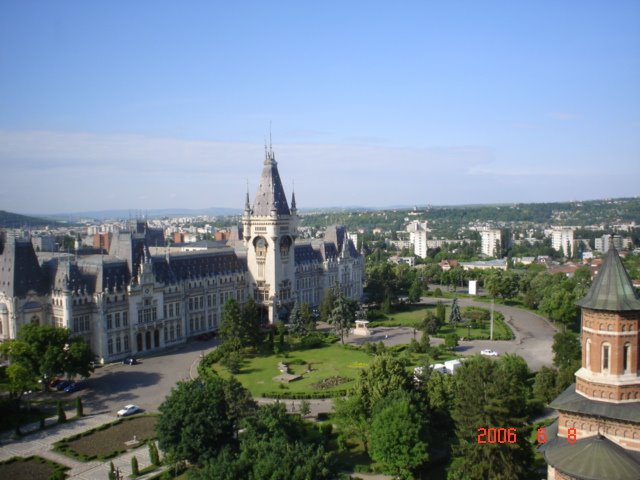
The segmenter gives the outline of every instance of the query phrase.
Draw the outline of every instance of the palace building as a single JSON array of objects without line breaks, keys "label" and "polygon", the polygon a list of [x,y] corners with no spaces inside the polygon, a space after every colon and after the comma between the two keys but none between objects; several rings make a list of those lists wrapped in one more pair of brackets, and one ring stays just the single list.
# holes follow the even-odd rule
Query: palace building
[{"label": "palace building", "polygon": [[143,355],[185,342],[192,337],[217,330],[225,302],[231,298],[243,304],[251,295],[259,306],[265,323],[287,318],[295,301],[318,305],[327,289],[336,287],[352,300],[361,299],[364,276],[364,261],[343,226],[328,227],[323,240],[297,240],[298,217],[294,193],[289,207],[280,178],[274,153],[270,148],[266,153],[260,182],[252,207],[248,194],[237,241],[212,243],[206,250],[174,252],[159,246],[163,240],[141,220],[114,234],[107,255],[72,255],[63,253],[35,252],[31,240],[9,233],[0,235],[0,341],[15,338],[21,326],[29,323],[48,324],[68,328],[85,339],[102,362],[116,361],[130,355]]},{"label": "palace building", "polygon": [[548,466],[548,479],[623,480],[640,479],[640,363],[638,354],[640,349],[640,298],[636,292],[616,250],[612,248],[605,254],[604,262],[589,292],[578,304],[582,310],[582,366],[576,373],[576,382],[550,404],[559,412],[559,418],[549,429],[549,441],[540,447]]}]

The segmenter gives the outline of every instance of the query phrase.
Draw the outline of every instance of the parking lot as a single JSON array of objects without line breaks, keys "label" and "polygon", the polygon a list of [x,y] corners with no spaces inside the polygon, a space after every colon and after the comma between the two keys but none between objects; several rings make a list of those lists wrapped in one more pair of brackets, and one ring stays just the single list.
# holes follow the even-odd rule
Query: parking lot
[{"label": "parking lot", "polygon": [[212,349],[217,343],[216,338],[205,341],[194,341],[170,351],[164,350],[158,356],[144,357],[136,357],[140,363],[133,365],[124,365],[120,363],[109,364],[98,368],[86,382],[86,388],[76,393],[55,392],[50,395],[60,398],[73,398],[78,395],[82,395],[85,414],[111,414],[115,417],[117,411],[127,404],[135,404],[147,411],[156,411],[166,396],[178,381],[188,379],[195,374],[198,361],[201,355]]}]

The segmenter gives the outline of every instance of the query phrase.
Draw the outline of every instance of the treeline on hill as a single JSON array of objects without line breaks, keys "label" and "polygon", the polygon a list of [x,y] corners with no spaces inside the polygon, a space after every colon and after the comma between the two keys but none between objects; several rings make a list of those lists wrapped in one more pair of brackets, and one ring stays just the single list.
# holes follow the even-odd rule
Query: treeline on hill
[{"label": "treeline on hill", "polygon": [[0,228],[12,228],[31,227],[54,226],[60,226],[60,222],[35,217],[27,216],[0,210]]},{"label": "treeline on hill", "polygon": [[[640,219],[640,198],[627,198],[629,199],[601,200],[578,202],[536,203],[501,205],[477,205],[461,206],[421,207],[416,210],[420,214],[409,217],[418,220],[427,220],[434,223],[434,235],[456,237],[457,229],[471,222],[518,222],[557,225],[567,224],[572,225],[612,224]],[[302,225],[319,228],[334,224],[342,224],[353,230],[357,228],[368,230],[375,228],[392,231],[404,230],[405,220],[413,209],[386,209],[377,211],[316,213],[303,215]]]}]

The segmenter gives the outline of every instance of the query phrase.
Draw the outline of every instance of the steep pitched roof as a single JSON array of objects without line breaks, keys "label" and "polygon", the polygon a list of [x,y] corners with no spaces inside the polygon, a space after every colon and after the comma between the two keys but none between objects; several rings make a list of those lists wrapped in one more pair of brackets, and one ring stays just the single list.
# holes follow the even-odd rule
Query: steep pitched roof
[{"label": "steep pitched roof", "polygon": [[596,310],[621,311],[640,310],[640,298],[636,292],[628,275],[616,250],[612,248],[605,254],[603,264],[592,285],[587,295],[576,303],[582,307]]},{"label": "steep pitched roof", "polygon": [[277,215],[290,215],[290,211],[279,174],[273,152],[269,151],[266,155],[261,177],[255,199],[253,210],[253,214],[257,216],[270,216],[273,209]]}]

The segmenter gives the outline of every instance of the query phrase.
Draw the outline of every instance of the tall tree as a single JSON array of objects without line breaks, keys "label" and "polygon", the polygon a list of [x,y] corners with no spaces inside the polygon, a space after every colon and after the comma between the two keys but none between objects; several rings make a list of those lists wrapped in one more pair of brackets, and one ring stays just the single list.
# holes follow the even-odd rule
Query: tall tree
[{"label": "tall tree", "polygon": [[414,281],[413,281],[409,290],[408,297],[409,302],[414,303],[419,302],[422,294],[422,281],[416,277]]},{"label": "tall tree", "polygon": [[[526,403],[521,394],[519,367],[504,358],[494,361],[485,357],[475,356],[466,361],[457,371],[454,380],[452,414],[455,424],[457,443],[448,476],[450,480],[466,479],[471,480],[492,479],[503,480],[526,477],[532,465],[532,451],[527,439],[529,431],[524,425],[527,418]],[[478,428],[517,428],[516,443],[478,443]]]},{"label": "tall tree", "polygon": [[206,460],[214,457],[224,446],[234,443],[234,420],[230,417],[229,406],[226,399],[224,381],[218,377],[208,375],[208,377],[185,382],[179,382],[159,407],[160,415],[156,425],[159,446],[172,458],[184,460],[196,465],[202,465]]},{"label": "tall tree", "polygon": [[324,322],[328,322],[334,307],[335,297],[335,293],[333,288],[328,288],[325,292],[321,301],[320,306],[320,319]]},{"label": "tall tree", "polygon": [[462,322],[462,318],[457,298],[454,298],[452,302],[449,320],[449,322],[454,329],[458,324]]},{"label": "tall tree", "polygon": [[242,320],[245,338],[248,345],[258,349],[262,343],[263,339],[262,327],[258,308],[253,298],[249,297],[246,302],[242,306],[241,310],[242,316]]},{"label": "tall tree", "polygon": [[348,299],[344,296],[342,292],[338,292],[335,301],[334,306],[328,319],[328,323],[332,325],[334,331],[340,336],[342,345],[344,341],[345,334],[348,335],[350,329],[353,324],[355,317],[354,307]]},{"label": "tall tree", "polygon": [[566,332],[560,332],[554,335],[554,340],[552,346],[552,350],[554,354],[553,364],[560,369],[562,369],[570,366],[581,359],[581,347],[580,340],[577,334],[568,331]]},{"label": "tall tree", "polygon": [[303,302],[300,307],[300,313],[307,332],[311,332],[315,330],[316,326],[315,318],[312,312],[311,306],[307,303]]},{"label": "tall tree", "polygon": [[292,334],[297,335],[304,335],[306,332],[306,324],[303,318],[301,310],[297,301],[296,301],[290,313],[289,320],[289,330]]},{"label": "tall tree", "polygon": [[95,357],[85,340],[81,337],[73,336],[68,329],[45,325],[28,324],[23,326],[18,333],[17,338],[3,343],[0,347],[1,351],[10,358],[11,362],[17,362],[29,369],[33,377],[41,380],[44,388],[48,389],[48,383],[57,373],[64,372],[70,377],[76,375],[89,376],[93,369],[92,363]]},{"label": "tall tree", "polygon": [[398,391],[386,399],[377,407],[371,423],[370,438],[370,454],[373,460],[379,464],[384,472],[390,474],[399,479],[410,479],[415,478],[413,474],[417,468],[428,461],[427,446],[425,439],[425,421],[420,416],[408,393],[403,391]]}]

